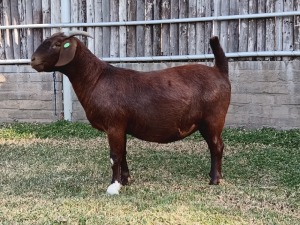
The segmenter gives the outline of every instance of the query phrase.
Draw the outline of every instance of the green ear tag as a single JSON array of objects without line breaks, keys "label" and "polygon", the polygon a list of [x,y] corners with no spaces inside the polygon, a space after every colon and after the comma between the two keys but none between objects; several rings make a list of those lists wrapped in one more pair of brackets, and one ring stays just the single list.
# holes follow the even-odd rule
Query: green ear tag
[{"label": "green ear tag", "polygon": [[68,48],[70,45],[70,43],[68,42],[64,44],[64,48]]}]

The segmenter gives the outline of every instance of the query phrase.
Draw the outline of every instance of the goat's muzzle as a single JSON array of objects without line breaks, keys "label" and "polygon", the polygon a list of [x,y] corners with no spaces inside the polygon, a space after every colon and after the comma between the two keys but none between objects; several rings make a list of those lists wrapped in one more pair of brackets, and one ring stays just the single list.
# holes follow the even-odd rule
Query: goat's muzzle
[{"label": "goat's muzzle", "polygon": [[30,62],[31,67],[37,71],[38,72],[40,72],[44,70],[44,65],[42,61],[40,60],[33,54],[31,60],[31,64]]}]

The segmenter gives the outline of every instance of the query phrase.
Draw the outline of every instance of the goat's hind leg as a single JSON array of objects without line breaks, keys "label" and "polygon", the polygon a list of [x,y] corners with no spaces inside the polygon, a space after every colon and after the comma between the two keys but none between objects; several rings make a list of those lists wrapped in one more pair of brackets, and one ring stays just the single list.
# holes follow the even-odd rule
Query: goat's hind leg
[{"label": "goat's hind leg", "polygon": [[220,179],[222,179],[222,158],[224,146],[222,139],[219,135],[219,137],[216,136],[212,142],[210,149],[211,157],[211,169],[209,174],[211,178],[209,185],[217,185],[220,183]]},{"label": "goat's hind leg", "polygon": [[221,133],[223,128],[223,126],[218,127],[213,127],[207,126],[202,128],[200,131],[207,143],[210,151],[211,157],[211,169],[209,174],[211,178],[209,185],[218,185],[220,182],[221,177],[222,179],[222,160],[224,145],[221,137]]}]

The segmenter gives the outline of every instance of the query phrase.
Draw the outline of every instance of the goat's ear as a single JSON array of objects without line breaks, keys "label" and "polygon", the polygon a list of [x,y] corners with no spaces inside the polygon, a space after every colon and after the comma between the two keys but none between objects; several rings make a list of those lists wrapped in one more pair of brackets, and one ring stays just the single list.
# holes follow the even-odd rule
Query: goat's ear
[{"label": "goat's ear", "polygon": [[72,61],[75,55],[76,50],[77,46],[77,42],[75,39],[71,38],[66,40],[61,44],[61,46],[59,58],[55,66],[57,67],[66,65],[67,64]]}]

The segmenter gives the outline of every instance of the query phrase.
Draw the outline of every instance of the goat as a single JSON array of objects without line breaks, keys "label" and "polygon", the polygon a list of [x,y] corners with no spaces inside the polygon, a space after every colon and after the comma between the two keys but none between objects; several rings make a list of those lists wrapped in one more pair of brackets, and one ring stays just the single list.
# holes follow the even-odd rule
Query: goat
[{"label": "goat", "polygon": [[192,64],[148,72],[142,72],[113,66],[101,60],[94,55],[89,50],[75,35],[81,35],[90,36],[87,32],[72,31],[67,33],[59,32],[46,39],[37,49],[31,57],[31,66],[38,72],[60,71],[68,77],[79,100],[85,111],[87,118],[93,127],[107,134],[110,150],[110,160],[112,164],[112,180],[107,189],[108,194],[118,194],[122,185],[127,185],[130,179],[130,175],[126,158],[126,135],[129,134],[139,139],[151,142],[164,143],[173,142],[184,138],[199,130],[208,145],[211,157],[210,184],[217,185],[222,177],[221,166],[224,145],[221,136],[231,96],[231,87],[228,75],[228,62],[226,57],[217,37],[211,37],[210,43],[215,59],[215,65],[211,67],[200,64]]}]

